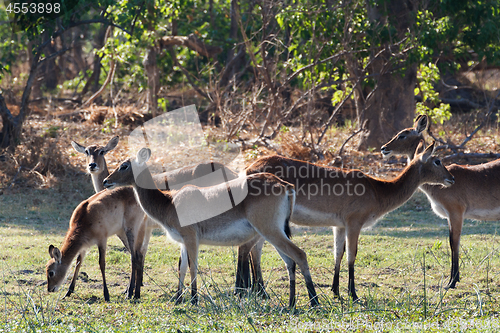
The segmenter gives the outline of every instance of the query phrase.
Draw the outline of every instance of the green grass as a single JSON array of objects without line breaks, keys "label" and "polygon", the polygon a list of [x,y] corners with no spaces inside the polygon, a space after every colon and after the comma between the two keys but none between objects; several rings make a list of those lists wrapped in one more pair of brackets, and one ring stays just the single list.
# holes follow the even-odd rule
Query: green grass
[{"label": "green grass", "polygon": [[365,230],[360,238],[356,267],[357,291],[363,302],[352,304],[347,297],[347,267],[344,259],[341,275],[341,300],[333,298],[330,290],[333,274],[333,237],[330,229],[295,229],[293,241],[307,252],[313,280],[316,284],[321,306],[310,310],[302,275],[297,276],[298,305],[296,309],[287,309],[288,279],[283,263],[269,243],[264,246],[263,272],[270,299],[249,295],[241,300],[232,294],[236,261],[236,248],[200,247],[199,280],[200,304],[192,307],[187,300],[177,307],[171,300],[177,286],[177,264],[179,249],[160,232],[156,232],[152,238],[146,260],[145,280],[141,300],[137,302],[125,300],[123,295],[129,276],[130,259],[117,237],[109,238],[107,258],[107,276],[111,302],[103,302],[102,281],[97,261],[97,248],[92,248],[84,261],[75,292],[71,297],[62,300],[70,281],[57,293],[46,293],[44,266],[49,258],[48,244],[60,245],[67,229],[70,215],[78,203],[93,191],[85,178],[81,183],[61,184],[52,189],[6,191],[0,197],[0,332],[135,332],[139,331],[178,332],[286,332],[375,331],[497,331],[500,327],[499,313],[500,279],[499,240],[497,222],[466,221],[461,244],[461,281],[456,290],[444,290],[450,268],[450,254],[446,221],[438,218],[431,212],[425,196],[418,193],[404,206],[389,214],[370,230]]}]

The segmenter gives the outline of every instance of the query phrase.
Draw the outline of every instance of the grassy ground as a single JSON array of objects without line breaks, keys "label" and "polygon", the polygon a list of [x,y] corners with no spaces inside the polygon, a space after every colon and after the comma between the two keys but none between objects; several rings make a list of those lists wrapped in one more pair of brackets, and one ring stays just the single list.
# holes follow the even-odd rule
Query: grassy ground
[{"label": "grassy ground", "polygon": [[92,193],[90,182],[83,177],[80,181],[69,184],[59,183],[53,188],[29,190],[9,190],[0,196],[0,241],[2,245],[0,269],[0,331],[111,332],[160,331],[164,332],[231,331],[317,332],[362,330],[367,331],[440,331],[499,330],[498,314],[500,287],[499,237],[496,222],[482,222],[466,221],[461,246],[461,281],[456,290],[444,291],[443,286],[448,280],[450,256],[446,223],[433,214],[424,195],[418,192],[407,204],[389,214],[372,229],[364,231],[360,239],[356,268],[358,293],[363,299],[359,304],[352,304],[347,297],[347,271],[344,263],[341,275],[342,300],[333,299],[330,286],[333,275],[333,238],[330,229],[294,229],[293,240],[307,252],[322,307],[309,309],[306,291],[300,274],[297,287],[299,297],[297,309],[292,311],[286,307],[288,292],[287,275],[283,263],[273,248],[266,243],[263,258],[264,275],[270,300],[250,295],[240,300],[232,294],[236,259],[236,248],[202,247],[200,255],[200,304],[194,307],[187,302],[176,307],[171,300],[176,288],[178,246],[172,243],[159,231],[153,235],[146,262],[146,276],[141,300],[137,303],[125,300],[123,294],[129,275],[129,256],[116,236],[108,240],[107,275],[111,298],[109,303],[103,302],[101,277],[97,261],[97,251],[94,247],[85,259],[75,293],[67,299],[62,299],[70,281],[57,294],[46,293],[45,264],[49,258],[48,244],[61,245],[71,213],[78,203]]},{"label": "grassy ground", "polygon": [[[192,306],[188,301],[176,307],[170,298],[176,293],[178,246],[168,241],[160,230],[152,238],[146,260],[146,273],[141,301],[137,302],[126,301],[123,294],[127,284],[130,268],[130,257],[117,237],[111,237],[108,243],[107,276],[111,302],[104,303],[96,248],[91,249],[83,264],[74,295],[63,300],[69,280],[58,293],[47,293],[44,267],[49,258],[48,245],[61,245],[73,209],[94,192],[89,179],[82,172],[82,156],[74,152],[69,143],[73,139],[85,144],[106,142],[114,135],[127,136],[130,130],[123,126],[111,132],[107,125],[58,121],[47,130],[45,122],[35,117],[29,122],[34,134],[27,137],[31,140],[18,147],[16,156],[8,156],[0,165],[0,284],[0,331],[65,332],[132,332],[141,331],[178,332],[213,331],[276,332],[383,331],[500,331],[499,307],[500,303],[500,245],[496,222],[465,221],[461,245],[461,281],[455,290],[444,291],[450,269],[450,254],[446,222],[433,214],[424,195],[417,192],[408,203],[386,216],[370,230],[365,230],[361,235],[356,265],[357,290],[362,301],[353,305],[347,297],[347,269],[345,261],[341,273],[341,300],[333,298],[330,288],[333,276],[333,237],[330,229],[293,228],[293,241],[307,252],[312,275],[321,303],[320,308],[310,309],[301,274],[297,279],[298,304],[296,309],[287,309],[288,291],[287,275],[283,263],[273,248],[266,243],[263,258],[264,277],[270,298],[266,300],[251,294],[240,300],[233,293],[236,258],[236,248],[202,247],[200,252],[199,279],[200,305]],[[346,145],[349,153],[344,162],[346,167],[361,167],[365,171],[380,176],[395,175],[403,166],[383,162],[377,152],[363,154],[354,150],[355,140]],[[468,145],[475,151],[486,152],[499,150],[498,128],[481,131]],[[322,163],[329,163],[353,128],[331,129],[323,144],[326,152],[332,153]],[[277,138],[283,154],[298,158],[309,159],[308,150],[297,144],[294,133],[287,133]],[[107,157],[111,170],[127,154],[124,140]],[[452,136],[454,142],[462,142],[465,132],[458,121],[453,127],[443,129]],[[245,158],[254,158],[271,152],[261,147],[245,150]],[[44,136],[49,129],[54,129],[54,136]]]}]

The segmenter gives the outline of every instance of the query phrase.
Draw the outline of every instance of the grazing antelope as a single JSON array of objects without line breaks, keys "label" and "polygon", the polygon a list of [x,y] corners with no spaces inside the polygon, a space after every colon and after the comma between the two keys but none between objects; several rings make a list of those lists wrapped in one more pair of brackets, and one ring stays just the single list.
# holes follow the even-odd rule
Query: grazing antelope
[{"label": "grazing antelope", "polygon": [[[197,264],[198,248],[200,244],[227,246],[238,245],[257,240],[262,236],[274,246],[285,262],[288,271],[290,284],[289,305],[293,306],[295,299],[295,262],[299,265],[305,279],[311,306],[318,304],[305,252],[298,248],[288,237],[289,229],[288,222],[293,209],[295,194],[293,186],[270,174],[258,174],[240,178],[219,185],[208,187],[186,186],[178,191],[159,191],[146,164],[152,154],[148,148],[142,148],[137,154],[136,159],[127,159],[105,179],[103,184],[107,188],[131,186],[139,203],[147,215],[163,226],[172,239],[178,242],[186,255],[182,261],[190,263],[192,303],[197,303]],[[202,218],[205,209],[219,204],[229,193],[247,187],[248,193],[241,202],[233,201],[232,208],[214,217],[185,226],[181,226],[178,210],[182,209]],[[184,277],[180,271],[177,300],[181,302]],[[195,201],[197,206],[193,207]]]},{"label": "grazing antelope", "polygon": [[[142,285],[144,261],[152,231],[159,226],[152,220],[147,218],[138,204],[135,202],[125,210],[115,208],[118,219],[112,219],[106,224],[120,223],[119,215],[123,213],[122,220],[123,231],[117,234],[131,254],[133,263],[131,277],[127,291],[127,297],[131,298],[135,288],[134,298],[140,298],[140,286]],[[87,169],[91,176],[95,191],[99,192],[104,190],[103,181],[109,174],[105,158],[105,154],[116,147],[119,137],[115,136],[104,146],[94,145],[84,146],[74,141],[70,142],[76,151],[86,155]],[[225,171],[227,179],[236,179],[238,174],[219,163],[215,162],[200,164],[161,174],[155,177],[155,181],[163,182],[168,175],[170,185],[185,183],[209,174],[214,171],[221,169]],[[254,281],[253,287],[256,292],[265,294],[263,278],[260,267],[260,259],[263,243],[263,239],[256,244],[252,243],[240,245],[238,256],[251,254],[252,270]],[[248,263],[245,267],[238,267],[242,274],[236,277],[235,293],[240,293],[250,285],[248,267]],[[74,289],[83,257],[79,256],[71,284],[66,296],[70,296]],[[217,184],[217,178],[210,178],[205,181],[207,186]],[[135,199],[131,188],[125,188],[120,191],[128,192],[128,197]],[[182,252],[179,261],[179,268],[184,267]],[[131,251],[130,244],[134,244]]]},{"label": "grazing antelope", "polygon": [[[122,241],[128,249],[134,249],[134,240],[131,234],[136,234],[140,224],[129,226],[133,229],[127,229],[124,225],[124,215],[130,221],[140,221],[144,218],[144,214],[138,205],[133,195],[131,196],[127,188],[110,191],[102,191],[81,202],[74,211],[71,217],[69,228],[60,250],[52,245],[49,246],[49,253],[51,257],[46,266],[46,272],[49,292],[57,291],[66,278],[67,272],[74,258],[78,256],[77,263],[71,284],[65,297],[70,295],[74,290],[78,273],[87,251],[92,245],[97,245],[99,252],[99,264],[102,276],[104,297],[105,301],[109,301],[109,295],[105,275],[105,259],[107,239],[116,234]],[[135,297],[139,297],[142,274],[138,274],[136,282],[135,275],[131,277],[128,293],[130,298],[135,281],[136,292]],[[136,262],[137,257],[132,255],[132,267],[136,269],[140,266]],[[136,270],[132,269],[133,275]]]},{"label": "grazing antelope", "polygon": [[311,163],[278,156],[271,156],[260,158],[246,169],[247,175],[259,172],[271,172],[282,179],[295,185],[297,195],[296,202],[291,220],[294,224],[312,226],[333,226],[335,245],[335,269],[332,290],[336,296],[340,296],[339,291],[339,275],[341,262],[346,246],[349,276],[348,291],[354,300],[358,299],[355,289],[354,278],[354,263],[357,252],[358,240],[361,229],[373,225],[381,217],[406,202],[420,185],[427,183],[449,186],[454,183],[453,176],[444,168],[439,159],[431,156],[434,148],[434,143],[421,154],[417,156],[399,176],[392,180],[388,181],[369,176],[358,170],[347,171],[339,168],[319,166]]},{"label": "grazing antelope", "polygon": [[[449,232],[449,239],[451,250],[451,273],[449,282],[445,288],[456,288],[456,283],[460,281],[459,266],[459,250],[461,233],[464,219],[487,220],[492,221],[500,219],[500,201],[498,200],[500,188],[500,159],[486,163],[472,166],[462,166],[454,164],[445,167],[455,176],[456,184],[451,188],[444,188],[440,186],[423,185],[419,188],[425,193],[435,214],[448,220]],[[392,155],[406,155],[409,159],[413,158],[414,152],[413,148],[420,142],[424,140],[423,133],[428,127],[429,121],[427,116],[418,116],[413,128],[408,128],[400,132],[381,148],[383,156],[387,158]]]}]

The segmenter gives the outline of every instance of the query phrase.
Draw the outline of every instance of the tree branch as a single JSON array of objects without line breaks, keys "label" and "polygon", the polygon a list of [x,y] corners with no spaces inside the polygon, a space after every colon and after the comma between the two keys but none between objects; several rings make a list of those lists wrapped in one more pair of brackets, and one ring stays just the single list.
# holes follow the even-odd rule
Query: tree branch
[{"label": "tree branch", "polygon": [[500,154],[491,152],[489,153],[466,153],[461,152],[446,156],[442,158],[442,161],[445,162],[459,158],[466,159],[488,159],[486,158],[492,159],[496,159],[500,158]]},{"label": "tree branch", "polygon": [[[345,103],[353,94],[359,84],[363,81],[365,77],[363,76],[364,77],[359,77],[358,79],[353,86],[351,91],[348,96],[345,97],[338,105],[332,113],[329,118],[319,138],[318,137],[317,145],[319,145],[322,140],[335,116],[337,115],[341,108]],[[366,73],[367,68],[371,65],[373,61],[379,57],[383,52],[383,50],[382,50],[376,54],[366,65],[362,70],[362,73]],[[363,125],[367,123],[365,121],[365,123]],[[373,92],[376,88],[372,91]]]},{"label": "tree branch", "polygon": [[201,90],[201,88],[196,85],[192,79],[188,70],[183,67],[179,62],[177,58],[177,56],[174,49],[170,46],[168,49],[169,51],[175,66],[178,66],[184,74],[192,87],[202,96],[210,101],[212,101],[211,97]]},{"label": "tree branch", "polygon": [[500,94],[500,90],[499,90],[496,95],[490,102],[488,113],[485,115],[483,120],[481,124],[473,130],[469,136],[468,135],[464,141],[456,148],[463,148],[467,142],[469,142],[476,133],[486,124],[489,119],[489,118],[493,111],[493,109],[496,103],[495,102]]},{"label": "tree branch", "polygon": [[71,49],[72,49],[70,46],[69,48],[65,48],[58,51],[50,55],[39,61],[38,66],[42,65],[44,62],[50,59],[58,56],[58,55],[62,54]]},{"label": "tree branch", "polygon": [[361,132],[368,129],[369,119],[367,119],[361,127],[350,135],[344,142],[341,147],[338,154],[341,157],[343,153],[344,148],[348,141]]},{"label": "tree branch", "polygon": [[104,90],[109,83],[110,83],[113,76],[116,68],[116,64],[114,59],[112,57],[110,60],[110,69],[107,76],[105,81],[99,90],[89,98],[86,102],[82,104],[82,108],[86,106],[91,104]]}]

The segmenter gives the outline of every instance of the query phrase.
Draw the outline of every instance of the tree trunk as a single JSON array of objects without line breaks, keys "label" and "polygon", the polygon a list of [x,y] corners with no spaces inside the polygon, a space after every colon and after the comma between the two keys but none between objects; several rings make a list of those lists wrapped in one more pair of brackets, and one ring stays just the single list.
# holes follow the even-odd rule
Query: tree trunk
[{"label": "tree trunk", "polygon": [[146,56],[143,61],[143,64],[146,71],[148,81],[149,99],[149,106],[152,112],[153,117],[155,117],[157,112],[158,104],[158,94],[160,86],[160,82],[158,73],[157,62],[157,54],[155,46],[149,48],[149,50]]},{"label": "tree trunk", "polygon": [[[369,119],[368,128],[362,132],[358,149],[363,150],[374,148],[378,149],[392,137],[396,133],[402,129],[410,126],[414,117],[415,109],[414,91],[416,80],[416,65],[412,65],[401,74],[382,74],[377,81],[377,89],[364,104],[364,110],[358,115],[358,124],[362,124]],[[363,101],[358,101],[355,106],[363,105]],[[359,98],[359,94],[355,94],[355,98]]]},{"label": "tree trunk", "polygon": [[20,140],[23,124],[29,112],[28,103],[33,85],[37,74],[41,50],[37,50],[33,57],[31,64],[30,73],[22,96],[20,109],[18,115],[14,117],[8,109],[2,95],[0,93],[0,112],[3,124],[3,129],[1,135],[1,148],[5,148],[9,147],[11,151],[14,151],[16,146]]},{"label": "tree trunk", "polygon": [[225,87],[234,76],[236,72],[237,66],[241,66],[241,60],[234,61],[235,57],[235,49],[237,45],[238,29],[238,25],[236,12],[239,8],[237,0],[231,0],[230,15],[230,26],[229,37],[231,41],[232,47],[228,51],[225,64],[226,65],[223,73],[219,82],[219,87]]},{"label": "tree trunk", "polygon": [[[374,51],[372,58],[373,62],[369,70],[371,74],[375,74],[376,87],[374,91],[353,94],[356,101],[358,124],[362,124],[369,119],[368,128],[362,133],[358,149],[363,150],[371,148],[378,148],[390,139],[395,133],[403,128],[410,126],[414,117],[415,109],[414,90],[416,82],[417,70],[417,64],[405,64],[403,70],[392,72],[395,67],[402,64],[402,60],[392,61],[392,52],[389,41],[378,50]],[[381,7],[375,7],[371,5],[372,2],[367,0],[367,10],[369,19],[376,24],[383,26],[389,21],[392,26],[396,28],[396,35],[390,37],[394,42],[403,39],[413,21],[414,4],[409,0],[398,0],[380,1]],[[378,52],[384,49],[381,54]],[[374,59],[375,54],[379,55]]]},{"label": "tree trunk", "polygon": [[74,27],[72,35],[72,40],[75,40],[74,45],[71,51],[72,56],[75,67],[75,77],[79,72],[83,71],[84,78],[86,74],[85,72],[87,68],[87,64],[82,55],[83,53],[83,49],[84,41],[80,36],[82,33],[82,29],[79,27]]},{"label": "tree trunk", "polygon": [[[39,72],[42,77],[42,82],[49,91],[53,90],[57,88],[59,74],[59,70],[56,64],[57,57],[53,57],[47,60],[39,67]],[[56,40],[53,40],[51,43],[47,44],[46,48],[48,56],[57,52]],[[50,33],[44,32],[41,39],[46,40],[50,37]]]},{"label": "tree trunk", "polygon": [[[32,88],[32,92],[31,93],[32,99],[40,99],[43,97],[41,87],[42,81],[37,77],[34,81]],[[35,56],[31,50],[35,47],[33,46],[37,44],[33,41],[31,39],[28,43],[28,58],[29,64],[33,64],[34,59],[34,55]],[[5,123],[4,121],[4,125],[5,127]]]},{"label": "tree trunk", "polygon": [[[160,83],[158,70],[157,63],[157,53],[156,46],[150,46],[147,54],[143,61],[143,65],[145,69],[148,81],[148,85],[149,103],[148,107],[151,111],[153,117],[155,117],[157,112],[158,106],[158,94],[160,87]],[[146,6],[147,10],[147,27],[150,32],[155,31],[156,27],[156,11],[154,6],[154,2],[149,1]],[[173,20],[173,27],[172,25],[173,34],[177,34],[176,20]]]},{"label": "tree trunk", "polygon": [[[82,91],[79,95],[82,96],[86,94],[91,88],[93,93],[98,91],[100,87],[99,82],[100,75],[101,69],[101,58],[96,52],[93,60],[93,72],[91,76],[84,87]],[[96,50],[100,49],[104,46],[105,42],[106,32],[108,27],[105,25],[101,25],[96,38],[94,48]]]}]

